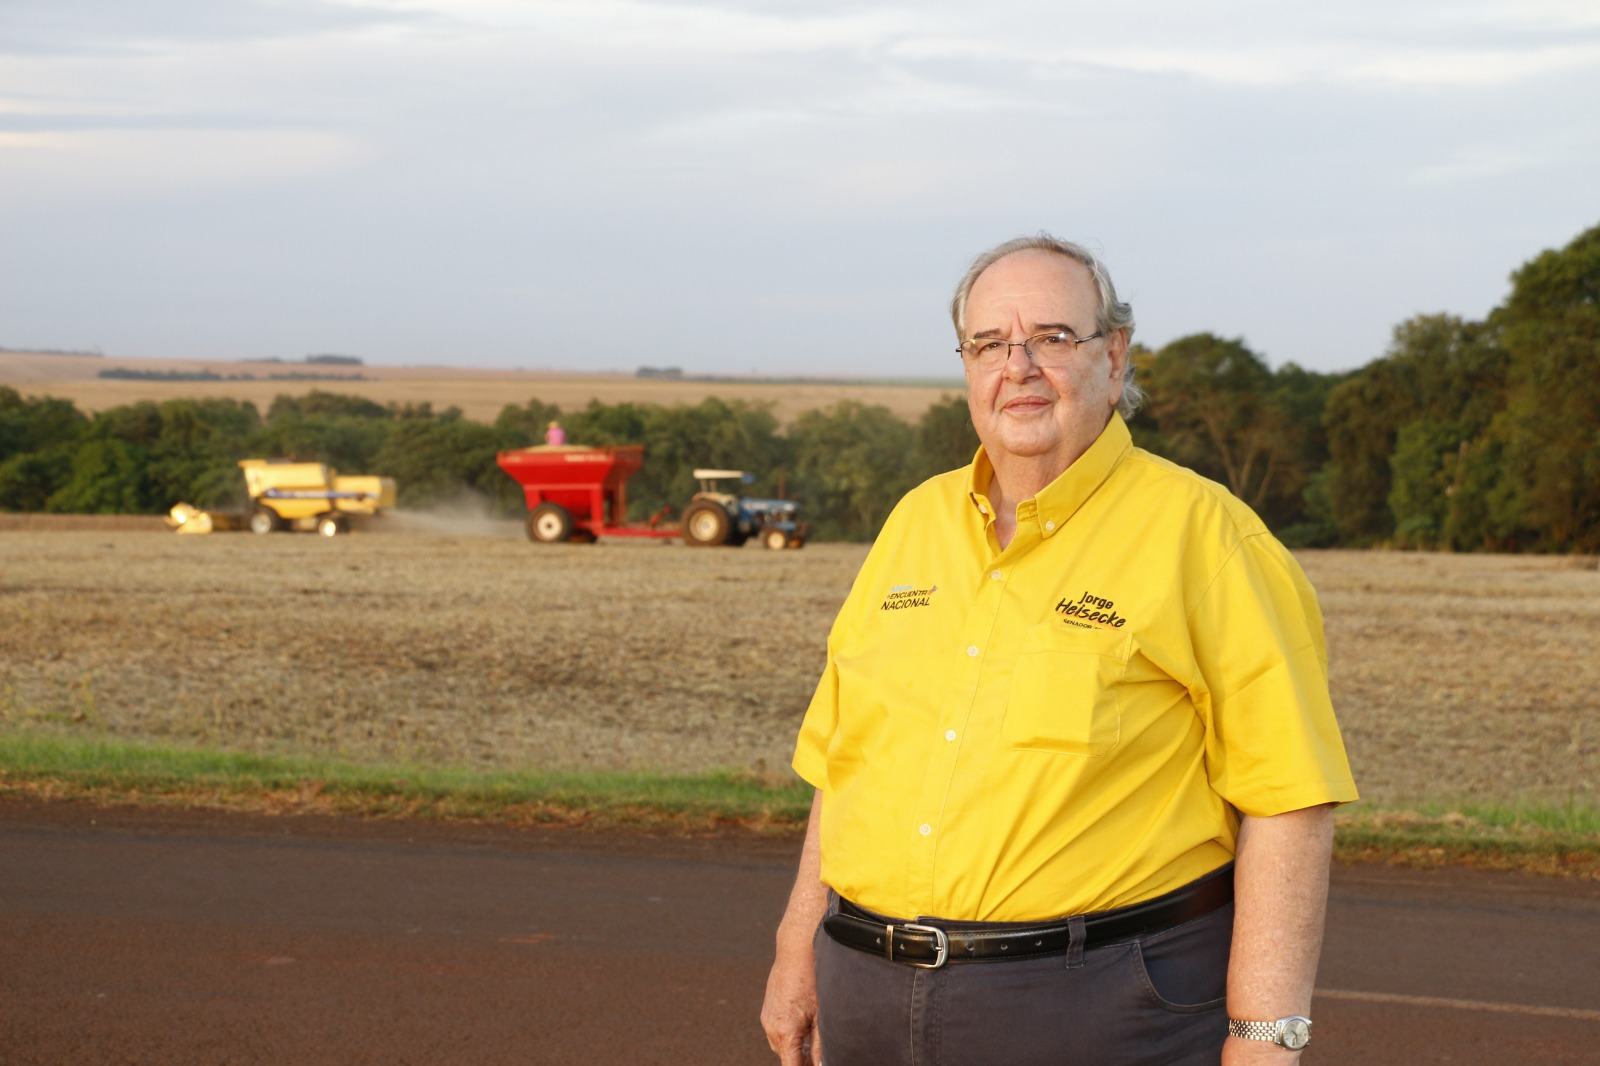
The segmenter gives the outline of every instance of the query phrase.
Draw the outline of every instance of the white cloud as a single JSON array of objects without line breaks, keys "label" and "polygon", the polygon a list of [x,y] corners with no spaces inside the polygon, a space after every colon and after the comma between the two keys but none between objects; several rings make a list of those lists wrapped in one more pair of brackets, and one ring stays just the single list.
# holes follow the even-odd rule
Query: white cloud
[{"label": "white cloud", "polygon": [[0,134],[0,166],[7,174],[8,195],[18,199],[77,197],[171,196],[220,185],[250,187],[288,179],[305,179],[347,168],[362,159],[366,150],[359,142],[340,135],[304,130],[178,130],[146,129]]},{"label": "white cloud", "polygon": [[[345,338],[388,325],[387,344],[415,335],[460,336],[463,359],[540,321],[546,307],[607,308],[619,283],[641,295],[677,284],[658,312],[743,329],[742,307],[832,307],[832,328],[907,330],[897,311],[937,305],[962,256],[991,240],[1045,226],[1105,243],[1113,261],[1149,271],[1181,248],[1205,248],[1206,293],[1186,268],[1150,302],[1149,320],[1243,329],[1266,314],[1244,276],[1267,239],[1297,238],[1273,257],[1275,281],[1306,295],[1284,322],[1356,318],[1363,278],[1345,266],[1339,308],[1317,310],[1327,242],[1418,223],[1389,243],[1421,276],[1457,277],[1428,259],[1455,225],[1506,233],[1485,270],[1498,286],[1511,265],[1503,250],[1590,214],[1598,133],[1586,103],[1600,92],[1600,5],[1592,0],[1296,4],[1267,0],[1180,0],[1070,7],[1041,0],[938,0],[890,5],[861,0],[139,0],[7,0],[7,41],[0,113],[6,244],[50,247],[89,217],[103,248],[138,247],[148,291],[128,315],[144,315],[136,342],[96,331],[109,349],[161,351],[162,286],[203,300],[217,224],[233,221],[262,252],[236,267],[250,298]],[[78,273],[50,274],[35,254],[1,310],[43,343],[58,329],[43,318],[52,291],[72,292],[80,309],[117,300]],[[306,268],[288,249],[296,241],[338,250],[337,268],[292,291]],[[216,303],[217,329],[254,329],[251,306]],[[426,299],[434,291],[528,294],[477,305]],[[147,208],[143,232],[107,209],[136,195]],[[1366,358],[1307,327],[1333,360]],[[700,286],[736,294],[716,306],[697,306]],[[190,206],[203,191],[210,228]],[[616,280],[619,251],[632,272]]]}]

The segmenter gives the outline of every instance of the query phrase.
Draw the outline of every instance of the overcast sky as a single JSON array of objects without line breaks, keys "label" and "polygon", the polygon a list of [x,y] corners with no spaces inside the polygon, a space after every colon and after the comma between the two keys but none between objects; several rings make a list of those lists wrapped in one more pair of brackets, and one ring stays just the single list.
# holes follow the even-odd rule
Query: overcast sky
[{"label": "overcast sky", "polygon": [[1101,251],[1151,347],[1199,330],[1240,337],[1275,365],[1354,368],[1382,354],[1397,321],[1433,310],[1480,318],[1504,297],[1512,269],[1600,220],[1600,4],[1593,0],[1045,3],[601,0],[0,0],[0,347],[98,348],[111,355],[223,358],[349,353],[373,362],[610,369],[676,365],[694,373],[953,376],[960,370],[944,306],[971,256],[1003,238],[1044,229]]}]

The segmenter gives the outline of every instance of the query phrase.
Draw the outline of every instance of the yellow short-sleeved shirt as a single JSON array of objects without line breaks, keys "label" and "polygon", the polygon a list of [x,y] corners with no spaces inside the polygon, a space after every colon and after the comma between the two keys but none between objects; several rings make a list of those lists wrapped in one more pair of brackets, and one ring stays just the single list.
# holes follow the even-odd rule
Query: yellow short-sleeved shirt
[{"label": "yellow short-sleeved shirt", "polygon": [[1261,816],[1358,798],[1329,698],[1321,612],[1302,570],[1249,509],[1213,482],[1134,447],[1124,422],[1115,415],[1094,446],[1037,496],[1019,506],[1017,535],[1001,552],[986,491],[993,471],[981,450],[970,467],[933,478],[908,494],[889,517],[829,635],[827,666],[802,724],[793,766],[823,793],[821,878],[845,897],[892,917],[1024,921],[1100,910],[1153,898],[1209,872],[1233,858],[1239,813]]}]

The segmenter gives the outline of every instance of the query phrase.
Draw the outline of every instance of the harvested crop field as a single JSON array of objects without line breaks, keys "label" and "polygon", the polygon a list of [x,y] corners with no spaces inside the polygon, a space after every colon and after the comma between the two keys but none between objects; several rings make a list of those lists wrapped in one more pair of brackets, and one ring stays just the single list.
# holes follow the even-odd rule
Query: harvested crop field
[{"label": "harvested crop field", "polygon": [[[66,398],[84,412],[99,412],[121,405],[182,399],[228,399],[254,403],[264,413],[278,395],[303,396],[312,391],[330,392],[399,405],[430,403],[437,409],[458,406],[467,418],[491,423],[505,406],[535,398],[569,411],[582,409],[595,399],[604,403],[697,404],[711,396],[769,407],[782,425],[804,412],[828,408],[846,399],[886,407],[903,420],[915,423],[932,404],[963,391],[958,367],[941,367],[951,380],[894,382],[762,379],[758,377],[715,379],[640,378],[630,374],[446,367],[338,366],[193,360],[79,357],[0,351],[0,383],[27,395]],[[152,374],[216,374],[221,380],[162,380],[98,377],[105,370]],[[290,380],[273,376],[296,373],[317,376]]]},{"label": "harvested crop field", "polygon": [[[606,541],[596,545],[528,545],[515,522],[456,528],[399,516],[381,530],[328,540],[308,535],[186,537],[119,530],[0,532],[0,725],[246,751],[505,768],[650,768],[683,772],[726,767],[779,775],[822,661],[828,626],[866,549],[815,543],[800,551],[692,550],[678,543]],[[1309,551],[1300,558],[1323,596],[1336,700],[1365,797],[1395,805],[1423,800],[1592,805],[1600,798],[1600,655],[1600,577],[1593,560]]]}]

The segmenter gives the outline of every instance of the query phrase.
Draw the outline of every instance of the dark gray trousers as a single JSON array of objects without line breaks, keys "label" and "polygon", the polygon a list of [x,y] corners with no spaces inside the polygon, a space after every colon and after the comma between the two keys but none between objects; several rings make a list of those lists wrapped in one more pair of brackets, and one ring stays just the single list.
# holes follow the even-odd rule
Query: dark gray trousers
[{"label": "dark gray trousers", "polygon": [[1230,903],[1207,916],[1149,935],[1040,959],[948,965],[938,970],[919,969],[839,945],[819,927],[815,939],[819,1026],[825,1066],[1217,1066],[1226,1034],[1225,992],[1234,910]]}]

